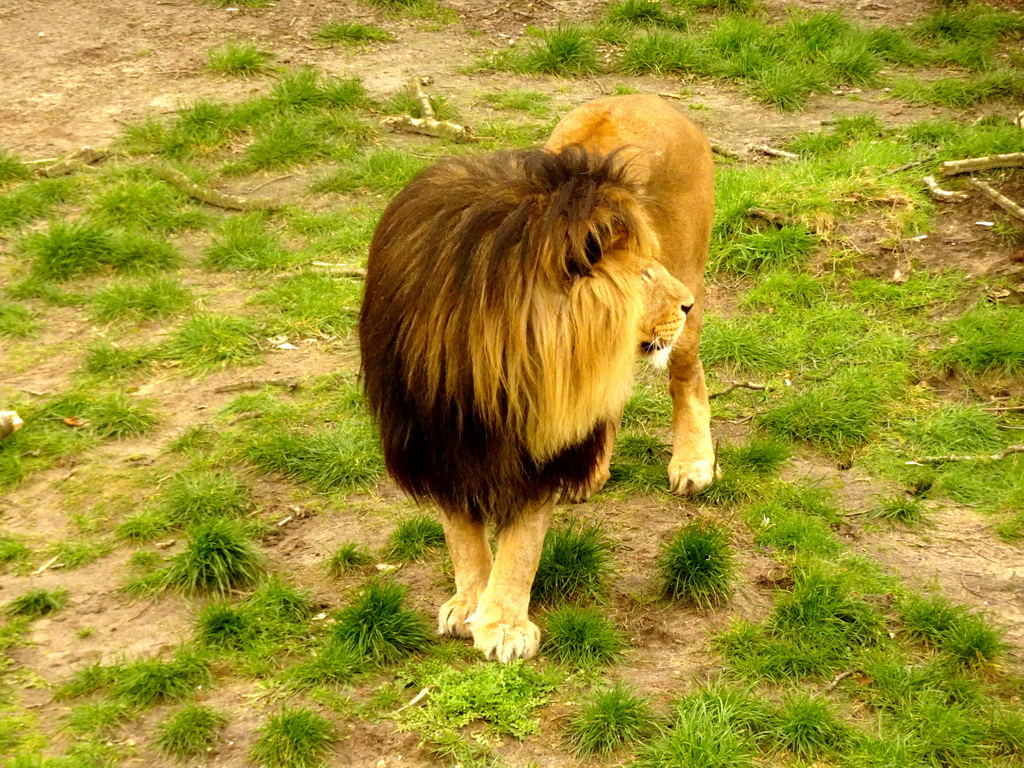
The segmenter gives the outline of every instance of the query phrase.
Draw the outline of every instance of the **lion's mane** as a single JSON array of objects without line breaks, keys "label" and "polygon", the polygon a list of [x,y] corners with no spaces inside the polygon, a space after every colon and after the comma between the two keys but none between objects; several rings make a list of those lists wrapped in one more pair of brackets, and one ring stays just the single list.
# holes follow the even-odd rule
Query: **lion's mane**
[{"label": "lion's mane", "polygon": [[447,514],[467,514],[502,526],[561,487],[576,489],[589,479],[612,423],[618,420],[630,387],[644,293],[635,263],[657,254],[657,242],[625,165],[614,156],[599,156],[571,146],[556,153],[543,150],[500,153],[481,159],[448,159],[422,172],[395,198],[382,216],[371,245],[359,329],[365,392],[380,429],[387,468],[398,484],[416,499],[433,499]]}]

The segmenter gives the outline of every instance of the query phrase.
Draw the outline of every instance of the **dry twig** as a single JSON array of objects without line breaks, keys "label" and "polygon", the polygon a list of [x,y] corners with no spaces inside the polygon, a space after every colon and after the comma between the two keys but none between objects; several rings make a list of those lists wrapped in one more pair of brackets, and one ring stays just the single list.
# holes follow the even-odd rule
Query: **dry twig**
[{"label": "dry twig", "polygon": [[981,192],[1002,208],[1020,220],[1024,221],[1024,209],[1018,204],[1005,196],[990,186],[973,178],[968,180],[968,184],[973,188]]},{"label": "dry twig", "polygon": [[940,171],[944,176],[949,176],[989,169],[1009,167],[1019,167],[1024,166],[1024,153],[1012,153],[1008,154],[1000,154],[945,162],[940,165]]},{"label": "dry twig", "polygon": [[930,196],[936,200],[944,202],[959,202],[968,199],[968,195],[961,192],[946,190],[941,188],[933,176],[927,176],[922,179],[928,188]]},{"label": "dry twig", "polygon": [[24,423],[16,411],[0,411],[0,440],[21,429]]},{"label": "dry twig", "polygon": [[1024,445],[1019,444],[1009,446],[999,453],[993,454],[962,455],[952,454],[944,456],[933,456],[921,457],[905,462],[905,465],[914,465],[937,464],[950,462],[981,461],[999,461],[1004,459],[1009,456],[1020,453],[1024,453]]},{"label": "dry twig", "polygon": [[217,387],[214,391],[218,393],[223,393],[257,389],[264,386],[277,386],[285,388],[291,391],[299,387],[299,382],[294,379],[259,379],[238,382]]},{"label": "dry twig", "polygon": [[751,149],[766,155],[791,160],[795,160],[799,157],[797,154],[786,151],[773,148],[766,145],[752,145]]},{"label": "dry twig", "polygon": [[837,674],[831,682],[818,691],[818,695],[830,692],[835,689],[842,680],[853,675],[861,670],[853,669]]},{"label": "dry twig", "polygon": [[157,176],[183,193],[209,205],[227,210],[248,211],[267,211],[274,210],[284,207],[282,203],[271,199],[261,198],[256,199],[230,195],[208,187],[202,186],[194,182],[181,172],[167,166],[157,166],[153,169]]},{"label": "dry twig", "polygon": [[472,142],[477,140],[468,126],[441,120],[437,120],[430,98],[421,87],[425,79],[413,78],[413,87],[420,103],[423,117],[417,118],[407,115],[386,117],[380,122],[383,126],[396,131],[402,131],[441,138],[457,142]]},{"label": "dry twig", "polygon": [[731,381],[726,389],[719,392],[709,394],[707,399],[712,399],[724,396],[737,389],[748,389],[758,391],[766,391],[767,385],[749,381],[745,382],[741,382]]}]

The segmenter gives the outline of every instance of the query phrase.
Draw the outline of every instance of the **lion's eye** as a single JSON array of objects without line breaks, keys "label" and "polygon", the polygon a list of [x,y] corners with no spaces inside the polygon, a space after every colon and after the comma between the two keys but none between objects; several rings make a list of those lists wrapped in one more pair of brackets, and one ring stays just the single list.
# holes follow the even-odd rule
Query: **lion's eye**
[{"label": "lion's eye", "polygon": [[648,282],[652,280],[654,275],[653,270],[646,268],[642,270],[640,275],[643,281]]},{"label": "lion's eye", "polygon": [[585,255],[590,265],[592,266],[601,260],[603,254],[600,242],[592,233],[588,233],[585,248]]}]

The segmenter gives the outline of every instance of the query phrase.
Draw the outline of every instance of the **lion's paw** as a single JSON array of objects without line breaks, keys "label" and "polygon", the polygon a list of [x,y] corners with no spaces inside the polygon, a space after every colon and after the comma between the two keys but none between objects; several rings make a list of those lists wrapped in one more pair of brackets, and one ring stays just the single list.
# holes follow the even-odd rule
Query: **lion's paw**
[{"label": "lion's paw", "polygon": [[670,489],[674,493],[681,495],[690,495],[698,493],[713,483],[721,474],[714,460],[703,460],[691,461],[673,460],[669,465],[668,472]]},{"label": "lion's paw", "polygon": [[486,658],[508,663],[518,659],[529,659],[537,654],[540,642],[540,629],[533,623],[527,620],[521,623],[512,624],[497,622],[482,624],[471,623],[475,647],[484,653]]},{"label": "lion's paw", "polygon": [[477,605],[461,595],[457,594],[443,604],[439,610],[438,617],[438,635],[445,636],[468,638],[473,636],[466,620],[476,611]]}]

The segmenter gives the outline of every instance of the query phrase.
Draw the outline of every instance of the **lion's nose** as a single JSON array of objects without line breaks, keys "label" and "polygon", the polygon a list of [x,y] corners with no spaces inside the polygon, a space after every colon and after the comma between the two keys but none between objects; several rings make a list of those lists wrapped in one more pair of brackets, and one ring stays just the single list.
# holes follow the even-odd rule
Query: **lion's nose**
[{"label": "lion's nose", "polygon": [[686,303],[680,304],[680,308],[684,315],[687,315],[692,308],[693,308],[694,304],[692,302],[688,304]]}]

